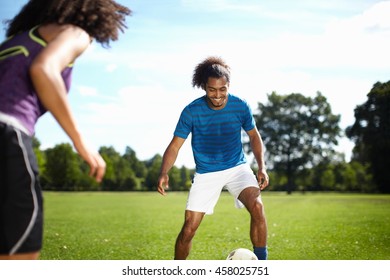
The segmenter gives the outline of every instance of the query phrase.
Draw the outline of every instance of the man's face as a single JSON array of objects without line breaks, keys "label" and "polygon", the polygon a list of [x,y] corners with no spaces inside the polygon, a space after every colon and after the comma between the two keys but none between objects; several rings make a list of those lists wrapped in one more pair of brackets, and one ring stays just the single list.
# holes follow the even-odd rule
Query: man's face
[{"label": "man's face", "polygon": [[225,77],[217,78],[213,78],[211,76],[205,86],[206,95],[208,104],[210,108],[215,110],[219,110],[224,108],[227,102],[228,98],[228,89],[229,85]]}]

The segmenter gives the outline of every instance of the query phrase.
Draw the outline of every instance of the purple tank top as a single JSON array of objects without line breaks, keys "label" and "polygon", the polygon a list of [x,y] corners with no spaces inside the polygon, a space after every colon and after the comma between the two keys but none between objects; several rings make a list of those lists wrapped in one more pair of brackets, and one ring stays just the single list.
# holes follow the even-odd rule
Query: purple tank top
[{"label": "purple tank top", "polygon": [[[33,33],[37,26],[29,31],[21,33],[9,38],[0,45],[0,112],[6,115],[17,119],[28,131],[32,136],[34,133],[34,128],[38,118],[44,114],[46,110],[41,103],[34,88],[29,73],[29,69],[32,62],[39,52],[48,44]],[[69,66],[63,70],[62,75],[67,91],[70,89],[72,67]]]}]

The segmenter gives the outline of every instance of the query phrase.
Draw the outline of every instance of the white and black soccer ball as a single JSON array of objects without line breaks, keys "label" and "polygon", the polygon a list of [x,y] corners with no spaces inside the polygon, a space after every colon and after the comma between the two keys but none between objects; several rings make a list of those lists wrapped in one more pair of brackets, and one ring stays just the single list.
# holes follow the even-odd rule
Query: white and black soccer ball
[{"label": "white and black soccer ball", "polygon": [[257,256],[251,251],[249,249],[243,248],[238,248],[229,253],[226,260],[258,260]]}]

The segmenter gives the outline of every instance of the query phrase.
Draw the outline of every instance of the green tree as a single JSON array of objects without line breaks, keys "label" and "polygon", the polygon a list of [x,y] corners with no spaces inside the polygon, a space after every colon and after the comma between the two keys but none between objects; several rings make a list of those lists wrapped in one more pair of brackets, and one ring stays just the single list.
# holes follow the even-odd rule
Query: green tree
[{"label": "green tree", "polygon": [[345,162],[340,162],[336,164],[335,163],[334,169],[335,179],[336,181],[335,190],[338,191],[344,192],[349,191],[353,191],[356,189],[357,183],[356,173],[354,169],[352,168],[351,164],[347,163],[344,161]]},{"label": "green tree", "polygon": [[321,173],[320,178],[320,182],[322,189],[326,191],[330,191],[334,190],[335,185],[336,181],[335,175],[333,171],[333,169],[331,165],[328,165],[325,170]]},{"label": "green tree", "polygon": [[191,184],[191,171],[184,166],[183,165],[180,169],[180,190],[187,190],[190,188]]},{"label": "green tree", "polygon": [[39,140],[34,136],[33,135],[32,142],[33,150],[37,160],[38,167],[40,179],[40,182],[43,189],[45,189],[45,187],[47,184],[47,180],[45,177],[46,160],[45,153],[42,151],[40,149],[41,144]]},{"label": "green tree", "polygon": [[313,184],[313,180],[314,174],[313,168],[306,168],[304,169],[299,171],[296,178],[295,182],[297,186],[297,190],[304,192],[310,190]]},{"label": "green tree", "polygon": [[103,179],[103,189],[113,191],[124,191],[133,190],[137,184],[136,181],[134,172],[131,168],[130,163],[124,158],[111,146],[109,147],[100,147],[99,151],[106,163],[106,173]]},{"label": "green tree", "polygon": [[146,162],[146,166],[148,170],[147,177],[146,175],[145,182],[145,187],[150,191],[155,191],[157,187],[157,183],[160,172],[160,170],[162,162],[162,156],[158,154],[156,154],[153,158]]},{"label": "green tree", "polygon": [[386,83],[376,82],[367,96],[368,100],[363,104],[355,107],[355,123],[346,129],[346,135],[356,143],[353,151],[353,158],[363,164],[369,164],[373,177],[374,182],[376,183],[380,192],[386,193],[390,193],[390,178],[388,171],[390,164],[390,81]]},{"label": "green tree", "polygon": [[45,166],[45,157],[44,153],[40,150],[40,146],[41,144],[39,140],[34,136],[33,135],[32,142],[33,150],[35,154],[37,161],[39,170],[41,173],[44,172]]},{"label": "green tree", "polygon": [[357,161],[351,161],[349,164],[350,168],[355,171],[355,179],[356,185],[355,189],[360,192],[364,192],[369,193],[377,192],[377,188],[373,182],[373,176],[371,172],[370,173],[370,168],[369,164],[363,164]]},{"label": "green tree", "polygon": [[102,185],[103,190],[111,190],[116,188],[117,179],[117,175],[115,170],[115,166],[118,161],[120,157],[120,156],[115,150],[113,147],[106,147],[102,146],[104,147],[100,147],[99,152],[106,163],[106,172],[104,178],[103,176]]},{"label": "green tree", "polygon": [[139,160],[136,155],[136,152],[132,149],[130,147],[126,147],[124,155],[122,156],[124,160],[128,162],[131,169],[135,176],[134,180],[136,181],[136,185],[135,190],[141,190],[147,173],[147,169],[144,162]]},{"label": "green tree", "polygon": [[116,166],[117,178],[117,189],[115,190],[125,191],[129,191],[134,190],[137,184],[136,177],[130,165],[126,160],[121,157],[119,161]]},{"label": "green tree", "polygon": [[52,148],[45,150],[46,158],[46,164],[44,172],[46,180],[49,185],[50,189],[69,191],[72,190],[76,190],[80,178],[81,172],[79,166],[78,156],[73,150],[71,145],[67,143],[63,144],[59,144]]},{"label": "green tree", "polygon": [[267,188],[268,190],[273,191],[283,191],[285,190],[285,186],[287,183],[287,178],[283,173],[277,174],[277,172],[273,170],[268,170],[268,172],[270,184]]},{"label": "green tree", "polygon": [[267,156],[267,166],[280,174],[285,174],[287,178],[287,190],[290,194],[296,187],[294,180],[299,172],[305,168],[312,167],[324,160],[328,160],[335,155],[334,146],[338,144],[338,139],[341,135],[341,130],[339,126],[340,116],[332,114],[331,107],[326,98],[318,91],[314,98],[304,96],[298,93],[294,93],[287,95],[279,95],[274,92],[268,96],[268,104],[258,104],[258,113],[254,115],[258,128],[261,133],[266,148]]},{"label": "green tree", "polygon": [[[181,185],[182,181],[181,178],[181,174],[180,169],[179,169],[175,166],[173,166],[169,172],[169,187],[171,191],[177,191],[181,189]],[[156,181],[157,183],[157,180]]]}]

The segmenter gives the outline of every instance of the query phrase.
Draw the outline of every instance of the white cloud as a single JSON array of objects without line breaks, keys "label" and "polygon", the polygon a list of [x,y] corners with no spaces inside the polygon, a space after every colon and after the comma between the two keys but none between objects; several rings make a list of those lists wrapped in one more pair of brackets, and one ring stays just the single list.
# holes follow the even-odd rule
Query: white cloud
[{"label": "white cloud", "polygon": [[[105,120],[96,120],[94,116],[90,117],[90,122],[98,122],[101,124],[125,124],[155,122],[160,122],[166,120],[168,114],[162,114],[163,108],[160,107],[165,105],[165,99],[171,94],[159,86],[131,86],[121,89],[116,95],[111,102],[105,103],[89,103],[85,109],[89,111],[94,115],[100,115],[107,111],[111,113],[103,119]],[[157,115],[153,114],[156,112],[161,114]]]},{"label": "white cloud", "polygon": [[377,68],[382,70],[387,69],[390,62],[390,58],[387,54],[390,47],[390,16],[390,1],[386,1],[374,5],[370,8],[362,13],[347,19],[336,20],[328,24],[326,31],[320,42],[329,50],[328,54],[335,57],[331,60],[335,63],[343,64],[347,65],[351,68],[356,67],[366,68],[367,70],[371,68]]},{"label": "white cloud", "polygon": [[390,32],[390,19],[389,15],[390,11],[390,1],[383,1],[375,4],[365,11],[350,18],[336,20],[330,23],[328,27],[332,33],[348,33],[357,34],[377,32]]},{"label": "white cloud", "polygon": [[[151,158],[158,153],[162,155],[170,141],[181,111],[192,99],[191,95],[187,95],[182,92],[171,91],[159,85],[152,85],[148,86],[131,86],[121,89],[108,100],[103,103],[95,102],[91,102],[85,105],[82,111],[78,112],[77,118],[79,121],[80,130],[85,132],[85,138],[97,149],[101,146],[114,146],[119,152],[123,152],[126,146],[132,147],[136,152],[138,157],[143,160]],[[193,163],[192,154],[188,143],[183,148],[180,156],[177,161],[178,165],[185,165],[191,168]]]},{"label": "white cloud", "polygon": [[193,10],[196,9],[200,9],[206,11],[206,10],[213,11],[218,11],[225,10],[230,6],[227,0],[181,0],[180,2],[183,7]]},{"label": "white cloud", "polygon": [[82,96],[89,97],[93,97],[97,96],[97,89],[89,86],[77,86],[77,89],[80,95]]},{"label": "white cloud", "polygon": [[107,72],[111,72],[110,73],[115,71],[118,67],[118,65],[113,63],[111,63],[105,66],[107,67],[105,68]]}]

